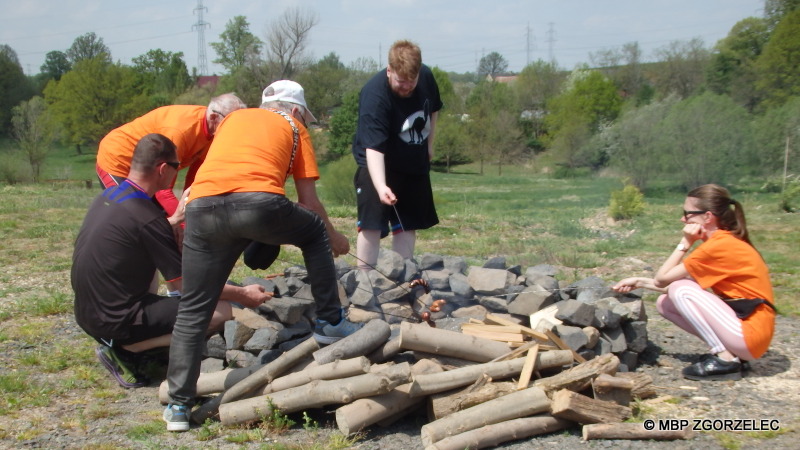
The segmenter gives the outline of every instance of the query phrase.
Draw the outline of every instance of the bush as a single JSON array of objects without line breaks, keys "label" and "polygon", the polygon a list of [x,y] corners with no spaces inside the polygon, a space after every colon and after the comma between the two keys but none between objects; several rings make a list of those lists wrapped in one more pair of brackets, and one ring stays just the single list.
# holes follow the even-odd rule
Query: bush
[{"label": "bush", "polygon": [[780,206],[783,211],[788,212],[796,212],[800,207],[800,177],[796,176],[791,176],[786,182],[785,189],[781,196],[781,202]]},{"label": "bush", "polygon": [[634,185],[628,184],[621,190],[612,192],[611,197],[609,211],[610,216],[615,220],[629,219],[642,214],[645,208],[644,196]]},{"label": "bush", "polygon": [[20,152],[4,151],[0,153],[0,182],[6,183],[11,185],[26,181],[30,179],[30,166],[29,166]]},{"label": "bush", "polygon": [[328,164],[324,169],[320,179],[320,193],[327,207],[329,205],[356,206],[356,195],[353,183],[353,179],[357,166],[352,156],[347,155],[342,157],[335,161]]}]

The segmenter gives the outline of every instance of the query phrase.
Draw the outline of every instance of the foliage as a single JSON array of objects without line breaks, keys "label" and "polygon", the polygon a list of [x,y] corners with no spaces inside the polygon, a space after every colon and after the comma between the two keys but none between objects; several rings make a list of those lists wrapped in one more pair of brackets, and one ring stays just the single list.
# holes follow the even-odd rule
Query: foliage
[{"label": "foliage", "polygon": [[609,128],[603,130],[598,137],[610,158],[610,165],[627,177],[633,185],[641,189],[646,188],[648,183],[661,174],[663,157],[668,151],[668,142],[671,138],[665,135],[662,129],[662,122],[669,113],[671,109],[678,101],[677,96],[671,96],[664,99],[627,112]]},{"label": "foliage", "polygon": [[800,8],[800,0],[764,0],[764,16],[771,30],[780,22],[782,18],[790,12],[799,8]]},{"label": "foliage", "polygon": [[697,38],[687,41],[674,41],[667,45],[656,50],[656,54],[658,59],[657,68],[654,72],[657,86],[663,97],[673,93],[682,98],[687,98],[698,91],[703,83],[710,56],[710,51],[706,49],[702,40]]},{"label": "foliage", "polygon": [[780,105],[786,102],[790,97],[800,95],[800,79],[797,75],[797,69],[800,65],[800,8],[785,16],[776,27],[759,58],[756,63],[756,68],[758,75],[756,86],[764,97],[764,104],[768,107]]},{"label": "foliage", "polygon": [[53,125],[44,100],[37,96],[28,101],[24,101],[14,108],[12,120],[14,138],[22,151],[26,156],[31,168],[34,182],[39,181],[41,173],[41,168],[46,159],[55,136]]},{"label": "foliage", "polygon": [[326,205],[331,205],[356,206],[356,195],[353,183],[353,179],[357,166],[353,158],[348,155],[326,165],[320,178],[320,196],[323,198]]},{"label": "foliage", "polygon": [[0,182],[7,184],[12,185],[26,181],[30,178],[30,171],[29,166],[26,162],[24,156],[21,151],[11,151],[10,150],[0,152]]},{"label": "foliage", "polygon": [[342,104],[342,99],[345,82],[349,76],[349,72],[336,53],[332,52],[297,75],[296,81],[304,87],[305,95],[309,108],[320,121],[324,122],[329,117],[334,109]]},{"label": "foliage", "polygon": [[529,140],[528,147],[540,152],[543,147],[542,141],[546,133],[545,119],[547,112],[546,106],[549,101],[558,94],[564,76],[558,69],[555,63],[539,60],[526,66],[518,76],[513,86],[522,113],[521,126],[524,134]]},{"label": "foliage", "polygon": [[306,411],[303,411],[303,428],[307,431],[314,431],[318,429],[319,427],[319,423],[311,418],[307,413]]},{"label": "foliage", "polygon": [[12,113],[12,108],[22,101],[32,96],[32,87],[28,79],[24,74],[16,53],[12,48],[4,44],[0,46],[0,135],[5,134],[9,130]]},{"label": "foliage", "polygon": [[219,56],[212,62],[220,64],[227,69],[231,73],[245,66],[245,63],[252,58],[257,58],[260,53],[262,41],[249,31],[249,24],[245,16],[238,15],[229,20],[226,25],[224,30],[220,35],[221,42],[213,42],[209,44]]},{"label": "foliage", "polygon": [[109,131],[133,119],[147,110],[148,100],[138,84],[136,74],[130,67],[106,62],[104,57],[78,61],[72,70],[63,76],[60,81],[51,81],[45,89],[45,98],[56,121],[64,128],[66,142],[79,146],[98,142]]},{"label": "foliage", "polygon": [[333,112],[330,122],[330,130],[329,151],[334,155],[345,156],[351,152],[358,121],[359,95],[358,91],[353,91],[344,96],[342,105]]},{"label": "foliage", "polygon": [[644,200],[644,196],[635,185],[627,184],[622,190],[612,191],[609,208],[609,215],[615,220],[631,219],[642,214],[645,210],[646,204]]},{"label": "foliage", "polygon": [[590,58],[595,66],[601,68],[602,72],[617,85],[625,97],[632,98],[636,98],[640,91],[645,85],[644,71],[642,65],[642,52],[637,41],[624,44],[620,49],[615,49],[601,50],[590,54]]},{"label": "foliage", "polygon": [[501,54],[495,51],[484,56],[480,59],[478,67],[478,76],[481,78],[488,76],[493,78],[497,76],[505,73],[508,67],[508,62]]},{"label": "foliage", "polygon": [[41,74],[48,80],[53,79],[57,81],[67,72],[71,69],[71,64],[65,52],[59,51],[51,51],[46,54],[45,61],[41,66],[40,69]]},{"label": "foliage", "polygon": [[787,166],[787,170],[792,173],[800,173],[800,112],[800,95],[790,99],[782,105],[778,107],[771,108],[762,115],[753,118],[753,128],[755,143],[759,153],[759,163],[757,167],[763,175],[769,175],[780,172],[784,168],[787,144],[789,148],[789,158]]},{"label": "foliage", "polygon": [[440,111],[437,118],[434,140],[434,159],[430,162],[436,166],[444,166],[445,171],[449,173],[452,166],[470,162],[466,153],[467,140],[465,130],[467,127],[466,123],[462,120],[460,114],[455,114],[444,111]]},{"label": "foliage", "polygon": [[732,28],[728,35],[716,44],[716,51],[709,64],[706,76],[707,85],[714,93],[731,95],[734,100],[751,111],[755,108],[760,99],[754,87],[756,77],[755,62],[761,54],[765,45],[769,39],[769,35],[766,23],[763,19],[750,17],[740,21]]},{"label": "foliage", "polygon": [[443,110],[451,112],[460,112],[463,108],[460,99],[456,94],[449,76],[445,71],[437,67],[432,67],[431,69],[435,80],[439,90],[440,97],[443,103]]},{"label": "foliage", "polygon": [[94,59],[98,59],[108,63],[112,63],[111,53],[108,47],[104,44],[103,39],[99,37],[93,32],[88,32],[76,38],[65,54],[70,64],[74,66],[81,61]]},{"label": "foliage", "polygon": [[785,186],[781,194],[780,205],[781,210],[788,212],[795,212],[800,211],[800,176],[793,176],[785,181]]},{"label": "foliage", "polygon": [[175,97],[184,92],[191,84],[191,79],[184,61],[182,52],[166,52],[160,49],[153,49],[142,55],[133,58],[133,69],[140,75],[140,84],[150,93],[151,99],[150,109],[170,104]]},{"label": "foliage", "polygon": [[313,10],[305,10],[299,7],[293,7],[285,10],[283,14],[273,21],[267,33],[267,61],[277,65],[280,78],[285,79],[291,79],[301,69],[303,56],[312,29],[319,21],[319,16]]},{"label": "foliage", "polygon": [[699,96],[688,99],[676,104],[665,118],[662,130],[664,136],[670,140],[664,148],[666,157],[662,171],[673,173],[674,179],[687,189],[708,183],[726,184],[737,179],[757,164],[757,153],[753,151],[750,129],[747,112],[728,97],[707,92]]}]

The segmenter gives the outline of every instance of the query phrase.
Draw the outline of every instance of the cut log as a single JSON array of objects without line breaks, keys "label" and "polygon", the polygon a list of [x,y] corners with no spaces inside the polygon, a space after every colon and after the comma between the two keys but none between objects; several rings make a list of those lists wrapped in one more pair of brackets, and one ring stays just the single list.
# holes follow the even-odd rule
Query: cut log
[{"label": "cut log", "polygon": [[461,333],[482,338],[512,344],[521,344],[526,342],[522,333],[516,333],[498,332],[480,329],[464,328]]},{"label": "cut log", "polygon": [[608,401],[625,406],[629,406],[631,398],[631,392],[635,382],[631,379],[621,377],[617,377],[606,374],[601,374],[592,381],[592,386],[594,398],[598,400]]},{"label": "cut log", "polygon": [[[412,398],[409,394],[410,383],[399,386],[387,394],[359,399],[336,410],[336,420],[338,428],[343,434],[348,435],[359,431],[371,425],[403,414],[421,403],[425,398]],[[419,375],[427,373],[437,373],[443,370],[439,365],[426,360],[421,360],[412,366],[411,371],[413,375]]]},{"label": "cut log", "polygon": [[506,344],[486,339],[466,335],[458,332],[432,328],[426,325],[403,322],[400,328],[400,345],[403,349],[420,351],[442,355],[455,357],[478,362],[487,362],[508,352],[511,348]]},{"label": "cut log", "polygon": [[315,380],[327,380],[345,378],[369,372],[371,366],[369,361],[365,356],[343,360],[338,360],[330,363],[312,367],[302,371],[293,373],[277,378],[265,386],[260,394],[267,394],[287,389],[305,384]]},{"label": "cut log", "polygon": [[634,383],[631,393],[633,398],[644,399],[655,397],[657,395],[655,387],[653,385],[653,380],[651,376],[644,373],[630,372],[622,372],[615,375],[615,376],[632,380]]},{"label": "cut log", "polygon": [[426,448],[426,450],[450,450],[479,449],[497,446],[505,442],[523,439],[542,434],[552,433],[573,426],[572,422],[547,415],[531,416],[488,425],[443,439]]},{"label": "cut log", "polygon": [[536,345],[528,351],[523,368],[521,372],[520,377],[518,384],[518,389],[524,389],[528,387],[532,376],[532,374],[535,369],[535,364],[538,353],[538,345]]},{"label": "cut log", "polygon": [[[201,373],[198,378],[196,395],[199,397],[222,392],[250,375],[264,366],[262,363],[244,368],[229,369],[225,369],[215,372]],[[166,379],[159,385],[159,401],[163,404],[168,404],[170,400],[168,393],[169,387]]]},{"label": "cut log", "polygon": [[[454,392],[450,391],[432,395],[429,398],[428,416],[430,420],[437,420],[454,413],[505,395],[507,395],[518,390],[515,383],[511,382],[489,382],[477,387],[474,385]],[[488,376],[479,380],[480,381],[488,379]]]},{"label": "cut log", "polygon": [[256,420],[263,417],[268,417],[274,408],[286,414],[308,409],[321,407],[333,404],[344,404],[352,402],[357,399],[387,393],[399,385],[408,382],[410,375],[410,367],[408,363],[402,363],[389,368],[379,373],[370,373],[348,378],[335,380],[317,380],[307,384],[267,395],[250,398],[220,405],[219,410],[220,419],[223,425],[232,425]]},{"label": "cut log", "polygon": [[320,347],[315,339],[312,337],[297,346],[281,355],[275,360],[265,365],[243,380],[237,383],[223,393],[213,398],[196,409],[191,415],[191,419],[194,423],[203,424],[206,419],[215,417],[221,404],[230,401],[246,396],[255,391],[289,370],[299,362],[303,360]]},{"label": "cut log", "polygon": [[[469,385],[474,382],[485,374],[493,379],[501,379],[515,376],[520,373],[524,364],[525,358],[518,358],[513,360],[473,365],[437,374],[415,376],[411,388],[411,395],[416,397],[433,394]],[[543,368],[557,367],[569,364],[572,360],[571,352],[563,350],[558,350],[540,353],[537,356],[536,367]]]},{"label": "cut log", "polygon": [[[567,389],[578,392],[589,387],[593,378],[603,373],[614,375],[619,367],[619,360],[617,356],[613,354],[605,354],[571,368],[553,376],[539,379],[534,382],[534,386],[542,387],[549,395],[562,389]],[[540,367],[539,362],[536,367]]]},{"label": "cut log", "polygon": [[554,318],[557,313],[559,304],[555,303],[544,308],[534,313],[529,316],[529,321],[531,329],[536,329],[539,325],[540,322],[544,320],[554,325],[559,325],[563,323],[561,320]]},{"label": "cut log", "polygon": [[412,351],[411,353],[416,361],[427,359],[434,361],[449,370],[476,365],[480,363],[473,361],[469,361],[464,359],[440,355],[418,351]]},{"label": "cut log", "polygon": [[583,440],[601,439],[666,440],[691,439],[694,435],[691,427],[687,427],[681,430],[646,430],[642,423],[616,423],[612,424],[594,424],[584,425],[582,431]]},{"label": "cut log", "polygon": [[386,343],[391,333],[389,324],[382,320],[378,319],[371,320],[359,330],[335,343],[314,352],[314,360],[319,364],[325,364],[338,359],[347,359],[366,355]]},{"label": "cut log", "polygon": [[543,390],[536,387],[532,387],[527,389],[515,392],[455,413],[425,425],[421,429],[421,436],[423,445],[428,446],[445,438],[484,426],[545,412],[549,409],[550,402]]},{"label": "cut log", "polygon": [[488,313],[485,318],[485,322],[494,323],[499,325],[503,325],[518,328],[520,332],[529,336],[535,339],[546,343],[549,341],[549,337],[528,327],[522,326],[511,321],[498,316],[494,314]]},{"label": "cut log", "polygon": [[400,352],[400,341],[398,337],[395,337],[377,348],[377,349],[367,355],[367,358],[374,363],[382,363],[388,361]]},{"label": "cut log", "polygon": [[632,413],[631,408],[611,402],[593,399],[567,389],[563,389],[553,394],[551,409],[551,414],[556,417],[584,424],[603,423],[616,423],[621,422],[628,418]]}]

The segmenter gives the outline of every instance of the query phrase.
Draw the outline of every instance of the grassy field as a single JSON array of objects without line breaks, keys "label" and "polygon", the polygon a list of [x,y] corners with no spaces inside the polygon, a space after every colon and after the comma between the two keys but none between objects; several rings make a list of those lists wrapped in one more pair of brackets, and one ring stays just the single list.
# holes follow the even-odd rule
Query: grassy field
[{"label": "grassy field", "polygon": [[[488,257],[503,255],[510,265],[552,264],[562,269],[558,277],[568,283],[592,274],[611,282],[625,276],[646,273],[657,268],[680,238],[682,225],[679,219],[684,193],[664,186],[646,193],[647,207],[643,215],[630,221],[612,222],[607,215],[610,193],[623,187],[620,181],[613,178],[554,179],[521,165],[504,168],[504,176],[478,175],[476,166],[459,167],[456,174],[432,174],[441,225],[419,234],[416,254],[428,252],[465,257],[472,264],[482,264]],[[48,180],[37,185],[0,186],[0,263],[4,269],[0,273],[0,416],[14,416],[21,408],[46,405],[55,397],[90,397],[100,411],[105,403],[119,400],[124,395],[112,384],[93,356],[94,343],[68,320],[72,313],[72,295],[69,278],[73,242],[90,200],[100,192],[94,176],[94,156],[62,152],[51,159],[42,178]],[[752,237],[770,267],[780,313],[792,316],[800,315],[800,284],[798,280],[800,229],[800,214],[788,214],[778,211],[778,194],[761,192],[753,186],[734,188],[734,196],[746,206]],[[355,207],[328,205],[333,222],[355,244]],[[299,252],[286,247],[274,271],[300,261]],[[8,430],[0,423],[0,438],[26,439],[24,433]],[[235,281],[255,273],[239,264],[231,276]],[[89,421],[94,413],[90,407],[76,421]],[[84,180],[93,180],[93,189],[86,189]],[[357,263],[350,254],[344,259],[353,264]]]}]

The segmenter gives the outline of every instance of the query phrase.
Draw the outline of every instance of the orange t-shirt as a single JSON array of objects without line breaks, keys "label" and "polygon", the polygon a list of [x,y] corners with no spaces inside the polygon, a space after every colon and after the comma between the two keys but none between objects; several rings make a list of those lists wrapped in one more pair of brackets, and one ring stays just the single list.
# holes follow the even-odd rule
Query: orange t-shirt
[{"label": "orange t-shirt", "polygon": [[[729,230],[718,230],[682,261],[686,269],[702,288],[710,288],[717,295],[723,298],[732,298],[764,299],[774,304],[774,297],[768,269],[760,254],[749,244],[735,237]],[[759,305],[752,315],[742,321],[744,337],[749,350],[754,357],[760,357],[767,349],[773,336],[775,315],[774,310],[766,305]]]},{"label": "orange t-shirt", "polygon": [[135,146],[142,137],[151,133],[159,133],[170,139],[176,146],[177,157],[180,162],[179,170],[191,166],[192,168],[186,178],[186,187],[190,186],[194,175],[210,146],[213,137],[209,134],[205,118],[207,108],[203,106],[189,105],[172,105],[158,108],[136,119],[109,132],[100,142],[97,157],[97,165],[109,174],[127,178]]},{"label": "orange t-shirt", "polygon": [[293,131],[287,119],[274,111],[257,108],[249,108],[235,111],[229,114],[218,127],[214,141],[203,163],[198,172],[190,193],[190,201],[196,198],[219,195],[234,192],[266,192],[285,195],[284,185],[289,173],[296,179],[308,178],[319,179],[319,174],[313,147],[308,133],[303,125],[295,120],[299,133],[299,139],[291,170],[289,168],[293,143]]}]

